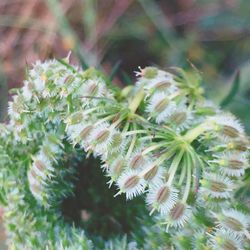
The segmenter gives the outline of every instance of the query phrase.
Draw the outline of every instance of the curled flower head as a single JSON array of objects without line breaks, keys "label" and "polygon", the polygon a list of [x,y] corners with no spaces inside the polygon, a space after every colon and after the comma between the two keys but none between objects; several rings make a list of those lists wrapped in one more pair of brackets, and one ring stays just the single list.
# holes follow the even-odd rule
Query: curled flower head
[{"label": "curled flower head", "polygon": [[[127,200],[131,200],[139,196],[145,198],[147,207],[144,212],[141,207],[133,206],[133,210],[139,208],[144,221],[141,232],[145,241],[137,245],[142,249],[161,249],[166,246],[187,249],[243,249],[249,239],[249,214],[245,206],[246,202],[240,193],[243,187],[249,162],[249,140],[241,123],[232,115],[223,111],[204,97],[200,77],[197,72],[186,72],[180,69],[172,68],[175,73],[166,72],[155,67],[147,67],[137,72],[138,79],[136,84],[122,91],[111,87],[108,79],[92,68],[84,71],[77,67],[68,64],[69,57],[60,61],[52,60],[43,63],[37,62],[29,72],[23,87],[9,104],[9,122],[0,133],[0,160],[1,168],[0,177],[1,199],[6,207],[7,227],[13,231],[10,237],[14,237],[14,241],[22,242],[17,249],[44,249],[43,240],[48,237],[47,249],[84,249],[89,249],[90,244],[84,235],[85,226],[91,225],[95,209],[102,201],[104,188],[99,188],[102,173],[105,177],[104,184],[114,185],[118,190],[116,195],[123,195]],[[60,218],[64,216],[62,209],[63,199],[72,197],[76,180],[75,172],[85,179],[84,186],[90,180],[92,186],[82,188],[85,195],[81,201],[88,201],[81,211],[84,228],[77,230]],[[92,176],[88,176],[88,171],[82,175],[83,168],[75,165],[79,160],[83,161],[92,155],[100,164],[103,172],[96,171]],[[121,228],[118,219],[104,215],[117,228]],[[111,239],[110,246],[121,246],[121,240]],[[34,228],[34,232],[27,232],[23,220]],[[123,245],[124,250],[128,246],[135,248],[136,244],[128,244],[127,239]],[[131,218],[130,201],[127,202],[126,210]],[[95,242],[98,237],[102,242],[102,237],[93,236],[88,231],[88,235]],[[148,239],[158,241],[148,245]],[[165,226],[153,227],[154,223]],[[19,225],[14,228],[13,221]]]}]

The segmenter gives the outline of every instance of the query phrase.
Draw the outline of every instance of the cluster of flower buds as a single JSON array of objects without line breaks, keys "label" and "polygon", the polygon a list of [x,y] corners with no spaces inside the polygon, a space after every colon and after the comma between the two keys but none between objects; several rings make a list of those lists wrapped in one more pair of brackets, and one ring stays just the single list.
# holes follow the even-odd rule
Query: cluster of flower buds
[{"label": "cluster of flower buds", "polygon": [[233,115],[223,112],[219,107],[204,99],[199,77],[196,72],[191,75],[179,69],[174,69],[175,73],[171,73],[152,67],[147,67],[136,72],[139,81],[127,91],[120,91],[110,87],[106,78],[94,69],[83,71],[69,65],[66,60],[59,61],[53,60],[43,63],[37,62],[29,72],[27,80],[9,105],[10,129],[14,136],[15,143],[35,141],[36,146],[31,155],[31,163],[27,171],[27,178],[31,193],[38,202],[45,205],[56,199],[52,186],[55,181],[63,186],[60,193],[56,194],[60,199],[71,192],[71,185],[63,185],[63,180],[58,173],[58,161],[74,148],[81,148],[88,154],[92,154],[103,162],[102,168],[110,179],[108,184],[117,186],[118,191],[115,196],[125,194],[127,199],[132,199],[137,196],[144,196],[150,214],[170,238],[171,245],[181,249],[188,249],[186,243],[194,249],[243,249],[250,239],[249,227],[250,220],[243,206],[238,205],[235,193],[241,187],[245,171],[249,166],[249,142],[241,124]]}]

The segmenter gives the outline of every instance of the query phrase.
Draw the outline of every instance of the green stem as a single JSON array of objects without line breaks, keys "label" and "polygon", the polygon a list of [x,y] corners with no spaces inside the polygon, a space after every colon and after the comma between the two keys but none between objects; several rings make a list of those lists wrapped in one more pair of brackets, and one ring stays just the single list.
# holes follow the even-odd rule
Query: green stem
[{"label": "green stem", "polygon": [[134,97],[131,102],[129,106],[129,110],[130,109],[132,114],[134,114],[142,101],[143,100],[145,96],[145,92],[144,92],[143,88],[141,88]]},{"label": "green stem", "polygon": [[191,143],[199,136],[207,130],[208,130],[207,124],[209,123],[205,122],[192,129],[187,132],[183,137],[184,140],[190,143]]},{"label": "green stem", "polygon": [[161,147],[166,146],[169,144],[166,142],[161,142],[163,143],[158,143],[150,146],[143,150],[142,155],[144,155],[148,154],[148,153],[153,151]]},{"label": "green stem", "polygon": [[167,139],[163,136],[151,135],[149,136],[145,136],[138,139],[140,140],[145,140],[160,139]]},{"label": "green stem", "polygon": [[114,116],[115,118],[115,114],[111,114],[113,115],[110,115],[102,119],[95,123],[95,127],[96,126],[106,121],[108,121],[112,119]]},{"label": "green stem", "polygon": [[189,154],[187,154],[186,158],[187,156],[187,158],[185,162],[186,162],[187,174],[186,184],[183,197],[182,200],[183,204],[184,203],[187,201],[190,190],[192,179],[191,180],[191,175],[192,169],[191,162]]},{"label": "green stem", "polygon": [[163,154],[162,154],[160,158],[154,162],[148,167],[144,170],[140,172],[139,176],[143,177],[144,175],[145,174],[155,167],[157,164],[157,166],[159,165],[166,160],[170,159],[173,155],[175,150],[173,149],[174,150],[169,150],[169,151]]},{"label": "green stem", "polygon": [[178,184],[180,186],[183,182],[186,175],[187,167],[186,165],[182,168],[181,173]]},{"label": "green stem", "polygon": [[168,181],[168,184],[171,185],[174,178],[175,174],[182,159],[182,157],[184,153],[184,152],[182,149],[177,156],[175,156],[169,169],[169,173],[170,173]]},{"label": "green stem", "polygon": [[126,133],[128,131],[129,127],[129,125],[130,125],[128,121],[127,120],[122,131],[122,133]]},{"label": "green stem", "polygon": [[154,163],[154,165],[159,165],[163,162],[171,158],[174,154],[176,150],[176,148],[174,147],[168,151],[167,152],[162,154]]},{"label": "green stem", "polygon": [[126,136],[128,136],[138,134],[146,134],[149,132],[146,130],[132,130],[134,131],[129,131],[123,134]]},{"label": "green stem", "polygon": [[[133,150],[135,146],[136,140],[137,139],[136,135],[133,135],[133,137],[130,145],[125,158],[128,159],[129,159],[130,155],[131,155]],[[133,127],[134,129],[134,126]]]},{"label": "green stem", "polygon": [[124,117],[120,117],[118,120],[111,124],[110,128],[113,129],[114,129],[126,118]]}]

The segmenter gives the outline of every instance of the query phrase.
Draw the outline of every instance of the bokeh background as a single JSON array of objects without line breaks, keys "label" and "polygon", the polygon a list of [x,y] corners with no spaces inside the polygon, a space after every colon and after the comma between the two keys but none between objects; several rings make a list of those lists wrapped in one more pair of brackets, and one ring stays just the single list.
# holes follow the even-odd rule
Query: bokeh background
[{"label": "bokeh background", "polygon": [[[7,101],[12,97],[8,92],[11,88],[20,87],[25,76],[25,70],[35,61],[55,57],[60,58],[65,56],[72,50],[71,61],[77,63],[83,67],[92,66],[98,67],[110,75],[114,75],[114,82],[120,86],[133,83],[135,79],[134,72],[138,66],[156,65],[162,68],[173,66],[183,67],[188,70],[193,67],[197,68],[202,75],[207,96],[234,113],[241,118],[249,134],[250,131],[250,1],[245,0],[105,0],[0,0],[0,121],[6,120]],[[3,242],[4,235],[0,234],[0,241]]]}]

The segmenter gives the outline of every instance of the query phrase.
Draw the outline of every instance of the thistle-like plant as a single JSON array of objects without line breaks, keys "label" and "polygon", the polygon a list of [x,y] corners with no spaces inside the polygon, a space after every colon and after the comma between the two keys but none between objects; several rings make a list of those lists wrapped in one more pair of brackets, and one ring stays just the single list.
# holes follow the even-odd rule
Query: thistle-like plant
[{"label": "thistle-like plant", "polygon": [[[188,73],[178,68],[173,68],[171,73],[152,67],[147,67],[136,72],[138,79],[136,84],[121,90],[113,86],[107,77],[93,68],[83,71],[75,66],[71,66],[67,58],[63,60],[53,60],[42,63],[38,62],[29,71],[23,87],[19,89],[9,104],[9,120],[7,124],[2,124],[0,141],[1,149],[0,161],[1,171],[1,201],[5,209],[5,222],[10,246],[14,249],[222,249],[246,249],[250,239],[249,229],[250,225],[249,210],[245,200],[237,198],[237,192],[244,184],[245,172],[249,165],[249,141],[242,125],[232,114],[224,112],[214,104],[204,98],[199,74],[195,72]],[[115,213],[127,215],[133,232],[126,237],[95,235],[88,231],[88,225],[102,217],[89,219],[89,213],[82,214],[85,219],[81,226],[69,222],[65,217],[62,209],[65,199],[74,195],[76,180],[79,176],[79,162],[87,161],[91,155],[100,161],[100,167],[103,171],[103,179],[108,178],[107,187],[116,188],[115,200],[124,195],[127,200],[138,200],[132,208],[115,209]],[[105,198],[97,194],[103,192],[96,181],[97,171],[92,175],[86,171],[86,180],[93,178],[89,189],[92,195],[90,200],[87,191],[82,198],[86,208]],[[146,200],[144,207],[138,195]],[[135,210],[137,219],[130,218]]]}]

